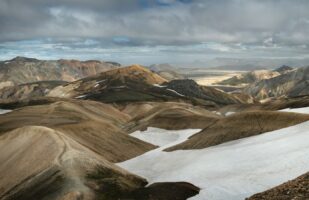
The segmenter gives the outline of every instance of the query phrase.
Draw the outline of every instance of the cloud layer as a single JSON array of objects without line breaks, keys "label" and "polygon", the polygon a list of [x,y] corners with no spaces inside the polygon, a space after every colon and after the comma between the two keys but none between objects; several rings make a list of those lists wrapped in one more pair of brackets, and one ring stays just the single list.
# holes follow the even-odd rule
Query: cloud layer
[{"label": "cloud layer", "polygon": [[0,50],[3,58],[18,53],[26,54],[29,49],[24,49],[20,47],[26,44],[32,46],[33,51],[28,53],[40,56],[44,55],[36,53],[39,49],[53,57],[60,55],[79,55],[84,52],[84,57],[93,57],[90,53],[95,53],[97,57],[105,58],[109,54],[111,59],[121,57],[121,54],[130,57],[137,57],[136,61],[144,62],[152,52],[155,59],[167,54],[180,57],[187,55],[188,59],[201,59],[224,56],[231,57],[292,57],[307,57],[309,40],[309,1],[305,0],[180,0],[76,0],[48,1],[32,0],[0,0]]}]

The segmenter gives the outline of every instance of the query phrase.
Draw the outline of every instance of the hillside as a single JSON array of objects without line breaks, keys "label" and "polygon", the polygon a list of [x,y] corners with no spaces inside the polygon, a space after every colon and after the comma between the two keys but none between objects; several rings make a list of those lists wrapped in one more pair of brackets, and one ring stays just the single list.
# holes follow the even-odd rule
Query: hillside
[{"label": "hillside", "polygon": [[293,71],[288,72],[276,77],[265,80],[262,80],[252,84],[245,88],[244,87],[244,92],[250,95],[254,96],[259,99],[263,99],[271,97],[289,96],[291,97],[305,95],[309,95],[309,86],[308,88],[309,80],[309,67],[302,67],[304,68],[299,68]]},{"label": "hillside", "polygon": [[10,60],[0,62],[0,89],[4,87],[4,86],[15,85],[32,82],[53,80],[64,81],[72,81],[92,75],[115,68],[120,67],[120,64],[116,63],[96,61],[96,60],[81,61],[75,60],[66,60],[62,59],[58,60],[39,60],[31,58],[17,57]]},{"label": "hillside", "polygon": [[231,115],[227,117],[218,120],[211,124],[200,132],[192,136],[186,141],[173,147],[171,147],[166,151],[171,151],[183,149],[201,149],[231,141],[237,140],[243,138],[257,135],[268,132],[287,127],[295,125],[309,120],[309,114],[287,113],[282,112],[260,111],[253,111],[251,112],[243,112]]},{"label": "hillside", "polygon": [[56,87],[64,84],[68,82],[62,81],[39,81],[37,82],[25,83],[17,85],[10,86],[0,89],[0,101],[5,101],[3,100],[10,101],[19,101],[25,99],[40,97],[42,97],[48,94],[50,90],[51,90]]},{"label": "hillside", "polygon": [[215,107],[221,105],[243,103],[252,103],[252,99],[237,97],[218,90],[217,89],[204,86],[200,86],[192,80],[175,80],[168,82],[163,78],[147,69],[136,65],[121,68],[101,73],[98,75],[83,79],[61,86],[55,88],[49,92],[48,96],[53,97],[88,99],[105,102],[106,103],[120,103],[144,101],[181,101],[190,102],[197,105],[202,105],[211,107]]}]

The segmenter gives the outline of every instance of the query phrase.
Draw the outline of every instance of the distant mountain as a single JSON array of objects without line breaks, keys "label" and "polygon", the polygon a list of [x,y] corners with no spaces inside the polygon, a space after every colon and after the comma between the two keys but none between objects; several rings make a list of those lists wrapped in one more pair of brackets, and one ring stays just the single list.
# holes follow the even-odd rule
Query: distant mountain
[{"label": "distant mountain", "polygon": [[293,67],[289,67],[289,66],[284,65],[272,71],[280,72],[278,73],[283,74],[291,71],[295,69]]},{"label": "distant mountain", "polygon": [[73,98],[88,99],[105,102],[106,103],[118,103],[142,101],[188,101],[198,105],[213,106],[240,103],[249,103],[247,98],[243,99],[210,87],[200,86],[192,80],[174,80],[169,82],[157,74],[149,70],[138,65],[131,66],[108,71],[95,76],[89,77],[57,87],[49,92],[48,96],[53,97],[60,97]]},{"label": "distant mountain", "polygon": [[281,73],[277,71],[267,70],[257,70],[253,71],[241,74],[228,79],[222,81],[217,83],[219,85],[230,85],[234,86],[250,84],[258,81],[275,77],[280,75]]},{"label": "distant mountain", "polygon": [[303,67],[280,75],[272,78],[259,81],[250,85],[244,89],[244,92],[255,97],[259,99],[263,99],[271,97],[290,96],[292,97],[304,95],[309,95],[309,67]]},{"label": "distant mountain", "polygon": [[20,57],[13,58],[15,59],[0,62],[0,89],[4,87],[9,86],[32,82],[51,80],[72,81],[102,72],[112,69],[120,67],[120,64],[111,62],[105,62],[93,60],[84,61],[72,60],[40,60],[32,58]]},{"label": "distant mountain", "polygon": [[177,68],[169,64],[156,64],[149,66],[149,68],[152,71],[157,73],[164,78],[168,80],[182,79],[185,77],[179,73]]},{"label": "distant mountain", "polygon": [[309,59],[280,59],[254,58],[224,58],[220,57],[222,58],[216,58],[207,62],[203,65],[195,65],[198,66],[204,66],[210,68],[224,70],[234,70],[247,71],[260,70],[267,69],[272,70],[278,66],[286,65],[289,66],[295,66],[299,67],[308,65]]},{"label": "distant mountain", "polygon": [[17,85],[9,86],[0,89],[0,100],[12,100],[10,101],[17,100],[21,100],[29,98],[41,97],[47,95],[51,89],[64,84],[68,82],[62,81],[37,81],[39,82],[25,83]]}]

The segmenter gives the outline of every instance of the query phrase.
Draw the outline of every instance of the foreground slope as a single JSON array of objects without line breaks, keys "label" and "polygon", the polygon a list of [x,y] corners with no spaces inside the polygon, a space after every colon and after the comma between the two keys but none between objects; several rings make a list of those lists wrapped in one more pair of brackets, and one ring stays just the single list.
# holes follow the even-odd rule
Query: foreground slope
[{"label": "foreground slope", "polygon": [[14,111],[0,116],[0,135],[12,130],[26,126],[44,126],[63,133],[68,137],[78,142],[84,146],[94,151],[108,160],[114,162],[128,159],[134,157],[154,148],[154,146],[128,136],[123,130],[130,117],[120,112],[112,106],[97,102],[87,101],[62,101],[50,104],[51,105],[30,106],[15,110]]},{"label": "foreground slope", "polygon": [[41,199],[49,200],[54,199],[69,200],[84,199],[121,199],[151,200],[155,198],[169,200],[179,199],[184,200],[199,193],[199,188],[189,183],[181,182],[154,183],[146,187],[147,181],[113,164],[133,158],[155,148],[155,145],[143,141],[129,135],[124,131],[132,118],[129,114],[122,112],[110,105],[91,101],[66,99],[66,101],[61,101],[45,105],[29,106],[18,109],[0,116],[0,148],[1,152],[0,159],[0,198],[8,200]]},{"label": "foreground slope", "polygon": [[95,199],[95,193],[93,189],[87,185],[90,181],[86,178],[88,173],[95,171],[98,166],[104,169],[114,176],[122,184],[127,184],[127,187],[133,189],[138,188],[146,184],[145,180],[129,173],[116,166],[94,152],[71,139],[61,132],[48,128],[40,126],[28,126],[22,128],[16,129],[4,135],[0,136],[1,162],[0,171],[1,175],[0,188],[0,198],[9,200],[40,199],[66,199],[70,200],[77,199]]}]

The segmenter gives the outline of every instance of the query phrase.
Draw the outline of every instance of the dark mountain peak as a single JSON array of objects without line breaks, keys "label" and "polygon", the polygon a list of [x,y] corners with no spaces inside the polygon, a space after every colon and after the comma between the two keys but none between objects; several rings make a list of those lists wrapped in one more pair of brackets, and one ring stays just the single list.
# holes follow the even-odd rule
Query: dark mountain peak
[{"label": "dark mountain peak", "polygon": [[34,58],[31,58],[19,56],[18,56],[14,58],[9,61],[22,62],[33,62],[40,61]]},{"label": "dark mountain peak", "polygon": [[294,68],[291,67],[286,65],[281,65],[283,66],[276,68],[278,69],[272,70],[280,73],[285,73],[285,72],[293,70]]}]

